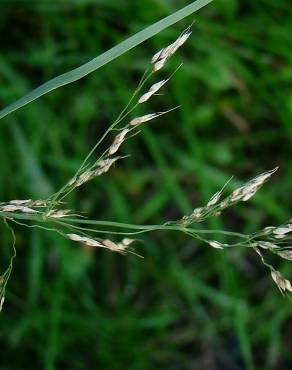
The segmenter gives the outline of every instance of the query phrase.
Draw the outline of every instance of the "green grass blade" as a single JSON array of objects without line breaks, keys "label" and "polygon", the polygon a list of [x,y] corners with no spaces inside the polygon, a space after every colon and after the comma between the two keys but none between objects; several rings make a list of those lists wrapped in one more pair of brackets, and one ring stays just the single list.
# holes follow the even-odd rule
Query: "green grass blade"
[{"label": "green grass blade", "polygon": [[24,96],[0,111],[0,119],[44,95],[53,90],[78,80],[89,74],[120,56],[163,30],[195,12],[209,3],[214,0],[197,0],[167,17],[155,23],[134,35],[102,54],[88,62],[70,71],[60,75],[52,79],[41,85]]}]

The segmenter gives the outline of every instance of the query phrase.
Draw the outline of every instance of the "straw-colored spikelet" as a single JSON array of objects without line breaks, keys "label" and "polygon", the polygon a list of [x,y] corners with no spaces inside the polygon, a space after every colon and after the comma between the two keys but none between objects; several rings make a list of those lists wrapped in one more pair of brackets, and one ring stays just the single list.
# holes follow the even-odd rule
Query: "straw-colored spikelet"
[{"label": "straw-colored spikelet", "polygon": [[7,205],[21,206],[36,207],[45,207],[51,202],[48,200],[38,200],[27,199],[23,200],[11,200],[8,202],[2,203],[4,202],[0,202],[0,206]]},{"label": "straw-colored spikelet", "polygon": [[127,252],[126,250],[130,244],[135,241],[132,239],[124,238],[120,243],[116,243],[108,239],[103,239],[105,240],[98,241],[94,239],[76,234],[66,234],[66,235],[69,239],[86,245],[92,247],[96,247],[105,248],[115,252],[121,253],[123,254]]},{"label": "straw-colored spikelet", "polygon": [[137,102],[141,104],[149,100],[155,93],[161,89],[164,84],[168,81],[168,79],[164,79],[164,80],[158,82],[154,84],[149,88],[148,92],[144,93]]},{"label": "straw-colored spikelet", "polygon": [[272,170],[262,174],[251,180],[243,186],[235,190],[230,196],[230,201],[233,202],[241,201],[245,201],[249,200],[266,181],[278,170],[278,166],[276,168]]},{"label": "straw-colored spikelet", "polygon": [[223,244],[213,240],[214,241],[209,241],[208,244],[212,247],[216,249],[224,249],[224,246],[226,246],[226,244]]},{"label": "straw-colored spikelet", "polygon": [[66,234],[67,237],[71,240],[82,243],[88,246],[93,247],[104,247],[100,242],[94,239],[93,239],[86,237],[81,236],[77,234]]},{"label": "straw-colored spikelet", "polygon": [[49,211],[46,215],[47,217],[56,218],[63,218],[67,216],[69,216],[71,211],[69,210],[57,210],[53,209]]},{"label": "straw-colored spikelet", "polygon": [[112,144],[109,149],[109,155],[112,155],[116,153],[123,142],[125,141],[127,133],[131,130],[126,128],[122,130],[122,132],[117,135],[114,140]]},{"label": "straw-colored spikelet", "polygon": [[30,213],[38,213],[38,211],[26,206],[20,206],[12,204],[8,204],[0,207],[0,211],[7,212],[13,212]]},{"label": "straw-colored spikelet", "polygon": [[84,172],[77,177],[72,178],[69,182],[68,185],[76,187],[79,187],[93,178],[101,175],[107,172],[110,168],[118,159],[123,158],[121,157],[113,157],[111,158],[107,158],[98,162],[97,161],[96,167],[90,170],[88,170]]},{"label": "straw-colored spikelet", "polygon": [[284,278],[279,271],[273,270],[272,269],[271,274],[272,278],[277,285],[280,291],[283,292],[292,292],[292,287],[290,281]]},{"label": "straw-colored spikelet", "polygon": [[257,246],[258,246],[264,249],[273,250],[278,248],[277,245],[276,245],[273,243],[266,241],[259,241],[257,242]]},{"label": "straw-colored spikelet", "polygon": [[280,227],[277,228],[273,230],[273,234],[277,235],[281,235],[282,237],[282,235],[287,236],[285,235],[291,232],[292,232],[292,224],[288,224],[288,225]]},{"label": "straw-colored spikelet", "polygon": [[292,261],[292,250],[281,250],[283,251],[278,251],[277,254],[281,257],[288,260]]},{"label": "straw-colored spikelet", "polygon": [[172,108],[166,111],[158,112],[156,113],[152,113],[137,117],[131,120],[129,124],[132,126],[137,126],[145,122],[147,122],[158,117],[168,113],[178,108],[179,106]]},{"label": "straw-colored spikelet", "polygon": [[191,34],[190,28],[187,28],[173,43],[157,52],[152,58],[151,62],[153,66],[153,71],[156,72],[163,68],[166,62],[178,49],[180,47],[185,43]]},{"label": "straw-colored spikelet", "polygon": [[[237,189],[219,203],[221,197],[224,189],[231,179],[224,185],[222,189],[213,195],[205,207],[195,208],[193,212],[189,215],[184,216],[178,223],[179,225],[187,226],[195,222],[201,222],[209,216],[219,216],[223,210],[231,206],[236,203],[241,201],[245,201],[251,198],[262,185],[276,172],[278,168],[272,170],[260,175],[246,183],[246,184]],[[277,229],[278,234],[273,236],[276,238],[281,238],[285,237],[284,232],[288,232],[287,225],[284,229]],[[273,228],[274,231],[277,228]]]},{"label": "straw-colored spikelet", "polygon": [[152,114],[148,114],[138,117],[135,118],[130,121],[130,125],[132,126],[136,126],[149,121],[159,116],[159,113],[150,113]]},{"label": "straw-colored spikelet", "polygon": [[93,172],[94,172],[93,176],[99,176],[107,172],[110,168],[118,159],[123,158],[119,156],[116,157],[108,158],[107,158],[98,162],[97,165],[97,169],[94,170]]},{"label": "straw-colored spikelet", "polygon": [[21,206],[19,205],[31,205],[31,203],[33,203],[32,199],[28,199],[26,200],[13,200],[9,201],[9,204]]}]

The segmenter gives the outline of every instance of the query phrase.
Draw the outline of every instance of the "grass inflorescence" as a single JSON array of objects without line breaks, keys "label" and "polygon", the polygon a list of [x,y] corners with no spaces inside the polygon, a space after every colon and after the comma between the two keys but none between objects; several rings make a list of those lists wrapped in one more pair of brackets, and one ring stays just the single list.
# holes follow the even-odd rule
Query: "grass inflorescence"
[{"label": "grass inflorescence", "polygon": [[[261,174],[234,190],[231,194],[224,198],[223,196],[227,183],[207,201],[207,206],[196,208],[189,214],[176,221],[169,220],[160,225],[135,225],[113,222],[112,223],[87,219],[77,211],[64,208],[67,196],[95,178],[107,173],[117,162],[125,157],[118,154],[123,143],[139,133],[144,124],[170,112],[178,107],[168,109],[164,111],[135,115],[138,106],[144,105],[166,86],[172,76],[153,82],[145,91],[145,86],[152,80],[157,78],[158,71],[162,70],[166,63],[177,50],[187,41],[191,34],[189,26],[174,42],[158,51],[151,59],[150,68],[146,70],[135,91],[126,106],[102,136],[95,144],[71,179],[58,191],[46,199],[42,200],[14,200],[0,203],[0,215],[13,235],[13,254],[8,268],[1,277],[1,310],[4,302],[6,284],[11,273],[15,253],[15,238],[11,227],[7,222],[11,222],[30,227],[36,227],[56,232],[69,240],[80,243],[88,247],[103,248],[122,254],[130,253],[140,256],[131,246],[135,241],[134,237],[139,234],[154,231],[179,231],[216,249],[225,249],[239,247],[252,248],[260,257],[264,265],[270,269],[272,278],[282,293],[292,292],[291,284],[270,264],[265,261],[263,252],[274,253],[287,260],[292,260],[291,236],[292,232],[292,220],[280,226],[271,226],[247,235],[223,230],[198,229],[195,225],[204,221],[211,217],[219,217],[224,210],[240,202],[248,201],[277,170],[277,168]],[[206,238],[206,234],[217,234],[232,236],[237,239],[230,243],[225,243],[212,239]],[[111,144],[95,160],[91,159],[106,138],[114,133]],[[105,238],[103,234],[124,235],[123,240],[115,241]],[[112,230],[105,229],[110,225]],[[133,227],[137,231],[130,231]],[[91,225],[90,229],[85,225]]]}]

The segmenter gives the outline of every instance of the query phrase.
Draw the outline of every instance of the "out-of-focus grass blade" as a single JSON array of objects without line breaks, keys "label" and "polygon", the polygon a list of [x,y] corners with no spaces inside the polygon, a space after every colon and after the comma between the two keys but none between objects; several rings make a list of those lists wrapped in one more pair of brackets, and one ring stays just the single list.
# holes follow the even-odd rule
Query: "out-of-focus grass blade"
[{"label": "out-of-focus grass blade", "polygon": [[13,121],[11,128],[12,134],[19,150],[20,160],[23,166],[27,181],[27,188],[31,194],[36,197],[45,198],[50,195],[53,191],[52,185],[49,180],[43,172],[38,162],[33,155],[25,138],[21,130],[16,121]]},{"label": "out-of-focus grass blade", "polygon": [[53,90],[82,78],[130,50],[141,43],[150,38],[164,29],[174,24],[195,12],[212,1],[213,0],[197,0],[167,17],[155,23],[125,40],[119,44],[102,54],[88,62],[70,71],[60,75],[44,83],[21,98],[0,111],[0,119],[14,111],[37,99],[43,95]]}]

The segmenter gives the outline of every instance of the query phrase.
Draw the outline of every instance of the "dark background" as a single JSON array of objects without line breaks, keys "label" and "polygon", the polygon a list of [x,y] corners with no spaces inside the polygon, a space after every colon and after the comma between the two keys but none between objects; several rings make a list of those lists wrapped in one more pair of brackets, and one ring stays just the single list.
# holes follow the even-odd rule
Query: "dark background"
[{"label": "dark background", "polygon": [[[130,255],[125,257],[102,250],[92,252],[49,232],[16,227],[17,257],[8,287],[5,305],[0,317],[0,369],[118,369],[232,370],[241,369],[292,369],[291,338],[291,302],[280,294],[257,255],[244,249],[225,251],[210,249],[189,237],[175,233],[159,232],[149,234],[137,248],[145,260]],[[240,204],[202,227],[250,233],[268,225],[282,224],[291,217],[292,155],[292,9],[290,0],[218,0],[197,13],[192,36],[184,47],[175,55],[162,73],[166,77],[183,61],[183,66],[172,79],[162,95],[146,104],[149,111],[163,110],[180,104],[182,108],[146,126],[140,134],[123,146],[122,154],[131,154],[108,173],[83,187],[70,198],[70,206],[88,213],[91,218],[139,224],[153,224],[180,217],[203,204],[233,175],[232,189],[255,175],[279,165],[280,170],[248,204]],[[183,29],[193,21],[194,16],[168,29],[106,66],[78,82],[56,90],[0,121],[0,200],[46,197],[71,177],[85,155],[127,102],[154,52],[174,40]],[[24,1],[0,0],[0,104],[4,107],[48,79],[84,63],[131,35],[189,3],[185,0],[78,0]],[[11,249],[10,236],[1,228],[1,270],[5,268]],[[291,265],[276,256],[270,260],[288,278],[292,278]]]}]

